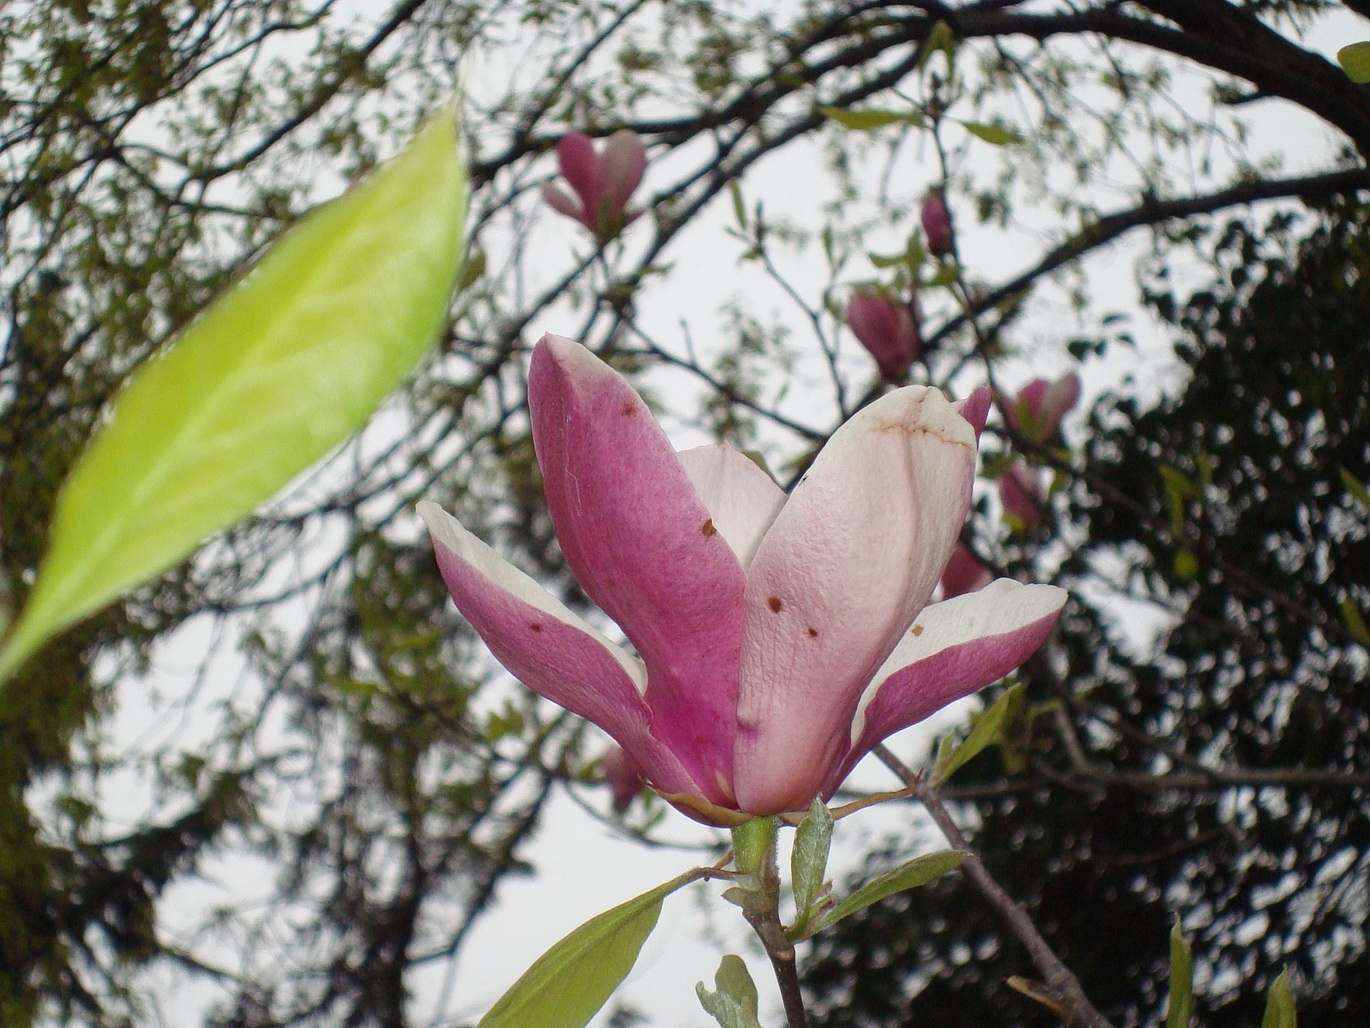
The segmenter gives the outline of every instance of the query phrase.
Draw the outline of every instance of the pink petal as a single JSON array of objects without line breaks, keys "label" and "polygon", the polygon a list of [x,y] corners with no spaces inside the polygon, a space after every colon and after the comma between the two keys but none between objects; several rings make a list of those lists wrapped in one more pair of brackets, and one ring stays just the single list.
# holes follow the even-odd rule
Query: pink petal
[{"label": "pink petal", "polygon": [[1022,664],[1043,643],[1055,625],[1068,594],[1060,588],[1046,585],[1025,585],[1002,578],[980,590],[930,606],[921,613],[863,695],[851,729],[851,751],[824,784],[824,796],[832,794],[856,763],[883,739],[922,720],[943,707],[995,681]]},{"label": "pink petal", "polygon": [[556,146],[561,174],[577,193],[583,209],[592,220],[595,215],[600,201],[602,188],[599,161],[590,138],[583,133],[571,132],[562,137]]},{"label": "pink petal", "polygon": [[926,603],[945,566],[968,511],[976,457],[973,428],[937,390],[909,387],[888,393],[855,415],[836,433],[801,480],[760,545],[747,581],[745,638],[738,705],[736,780],[739,808],[757,814],[805,808],[848,747],[850,721],[862,691]]},{"label": "pink petal", "polygon": [[1019,458],[1005,470],[999,481],[999,493],[1005,514],[1015,522],[1014,527],[1025,532],[1032,532],[1041,522],[1044,500],[1038,472],[1028,466]]},{"label": "pink petal", "polygon": [[1050,385],[1046,390],[1042,399],[1042,413],[1050,428],[1049,435],[1054,435],[1063,416],[1078,403],[1081,390],[1081,382],[1077,373],[1071,372]]},{"label": "pink petal", "polygon": [[641,655],[649,674],[646,699],[653,712],[653,733],[675,752],[697,780],[730,793],[745,576],[738,559],[717,527],[664,433],[628,383],[577,342],[548,335],[535,348],[529,376],[529,396],[535,447],[544,478],[547,501],[566,562],[587,594],[618,623]]},{"label": "pink petal", "polygon": [[647,164],[647,154],[645,146],[637,134],[629,130],[620,130],[610,137],[600,158],[599,170],[600,178],[601,202],[606,203],[613,214],[622,215],[629,199],[643,177]]},{"label": "pink petal", "polygon": [[958,543],[951,556],[941,578],[942,594],[944,599],[950,599],[963,594],[976,591],[988,585],[993,579],[993,575],[964,544]]},{"label": "pink petal", "polygon": [[744,454],[727,444],[700,446],[677,454],[700,498],[712,516],[713,524],[737,556],[744,570],[750,567],[758,545],[786,501],[786,495],[764,470]]},{"label": "pink petal", "polygon": [[459,610],[481,636],[500,663],[533,691],[599,726],[621,744],[635,763],[662,791],[696,793],[717,802],[721,797],[709,782],[697,782],[665,746],[652,737],[649,708],[642,694],[647,676],[640,662],[611,642],[515,566],[507,562],[435,504],[424,501],[417,506],[430,531],[440,571]]},{"label": "pink petal", "polygon": [[560,213],[580,222],[593,230],[593,224],[588,221],[586,213],[580,203],[554,184],[544,184],[542,192],[545,202]]},{"label": "pink petal", "polygon": [[992,394],[988,386],[980,386],[967,397],[953,405],[957,411],[970,423],[975,432],[977,443],[985,425],[991,405]]}]

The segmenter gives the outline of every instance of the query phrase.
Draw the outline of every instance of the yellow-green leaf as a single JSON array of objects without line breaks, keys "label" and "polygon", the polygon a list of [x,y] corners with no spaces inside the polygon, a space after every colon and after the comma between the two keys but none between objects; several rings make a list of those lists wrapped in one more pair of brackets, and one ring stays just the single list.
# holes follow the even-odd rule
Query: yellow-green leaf
[{"label": "yellow-green leaf", "polygon": [[1170,986],[1166,1022],[1166,1028],[1189,1028],[1192,1016],[1192,948],[1180,931],[1180,924],[1177,916],[1170,938]]},{"label": "yellow-green leaf", "polygon": [[939,786],[948,780],[958,769],[991,744],[1000,741],[1006,726],[1012,723],[1021,708],[1023,699],[1023,687],[1019,684],[1011,687],[987,710],[978,716],[968,737],[958,747],[940,746],[931,779],[933,786]]},{"label": "yellow-green leaf", "polygon": [[962,126],[973,135],[986,142],[998,146],[1013,145],[1023,142],[1023,137],[1016,132],[1002,125],[975,122],[963,121]]},{"label": "yellow-green leaf", "polygon": [[1362,41],[1342,47],[1337,54],[1338,60],[1347,76],[1354,82],[1360,84],[1370,83],[1370,42]]},{"label": "yellow-green leaf", "polygon": [[696,984],[696,992],[705,1011],[711,1014],[722,1028],[760,1028],[758,992],[745,963],[737,955],[729,954],[723,957],[715,977],[716,992],[709,992],[702,982]]},{"label": "yellow-green leaf", "polygon": [[584,1028],[630,971],[642,947],[657,923],[664,898],[695,879],[695,875],[685,875],[594,917],[563,938],[534,963],[479,1022],[479,1028]]},{"label": "yellow-green leaf", "polygon": [[1341,597],[1340,606],[1343,622],[1348,632],[1362,645],[1370,648],[1370,630],[1363,617],[1355,600],[1348,594]]},{"label": "yellow-green leaf", "polygon": [[1267,1004],[1261,1024],[1261,1028],[1296,1028],[1297,1024],[1296,1010],[1289,984],[1287,971],[1282,971],[1269,989]]},{"label": "yellow-green leaf", "polygon": [[849,915],[895,893],[922,886],[959,866],[964,856],[961,850],[947,850],[924,855],[912,860],[868,883],[843,901],[822,917],[814,934],[829,927]]},{"label": "yellow-green leaf", "polygon": [[447,110],[429,122],[407,148],[344,196],[315,210],[272,246],[253,269],[155,357],[136,371],[65,483],[57,501],[48,550],[28,602],[0,657],[0,682],[52,635],[190,554],[205,538],[239,520],[364,424],[371,412],[409,373],[442,329],[460,262],[466,200],[466,174],[458,152],[455,113]]},{"label": "yellow-green leaf", "polygon": [[916,111],[901,112],[881,109],[854,110],[829,107],[819,107],[820,113],[848,129],[863,131],[869,131],[896,123],[904,123],[920,127],[924,122],[922,115]]}]

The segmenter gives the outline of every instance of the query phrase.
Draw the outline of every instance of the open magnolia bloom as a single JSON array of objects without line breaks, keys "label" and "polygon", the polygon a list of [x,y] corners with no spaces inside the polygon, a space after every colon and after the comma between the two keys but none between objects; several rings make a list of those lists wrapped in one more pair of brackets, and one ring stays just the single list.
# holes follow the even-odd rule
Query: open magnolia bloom
[{"label": "open magnolia bloom", "polygon": [[438,564],[457,606],[505,667],[534,691],[600,726],[619,743],[646,780],[673,805],[705,823],[731,826],[751,816],[805,810],[816,795],[829,799],[855,764],[881,740],[1013,670],[1045,640],[1067,596],[1059,588],[1001,580],[973,593],[925,607],[951,555],[970,503],[978,432],[989,406],[983,390],[957,408],[933,388],[907,387],[883,395],[838,429],[788,497],[759,466],[729,445],[708,446],[677,453],[628,382],[574,341],[547,335],[534,350],[528,383],[533,436],[553,523],[567,563],[584,590],[621,628],[637,653],[617,645],[430,502],[419,507],[433,537]]}]

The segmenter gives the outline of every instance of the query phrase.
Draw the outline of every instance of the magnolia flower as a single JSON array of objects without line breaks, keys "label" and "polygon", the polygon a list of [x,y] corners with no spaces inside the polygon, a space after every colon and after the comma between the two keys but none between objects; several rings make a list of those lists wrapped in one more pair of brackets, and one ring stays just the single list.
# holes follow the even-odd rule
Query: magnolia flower
[{"label": "magnolia flower", "polygon": [[568,133],[557,144],[560,171],[575,193],[573,197],[554,184],[545,184],[543,192],[546,202],[556,210],[582,223],[603,243],[613,239],[642,212],[627,205],[629,199],[641,180],[647,164],[646,150],[640,138],[633,131],[621,130],[610,137],[601,153],[597,154],[589,137],[579,132]]},{"label": "magnolia flower", "polygon": [[948,599],[978,590],[990,584],[994,577],[991,571],[985,567],[967,546],[958,542],[955,547],[942,575],[941,582],[943,599]]},{"label": "magnolia flower", "polygon": [[949,211],[941,190],[935,189],[928,192],[924,200],[921,211],[921,221],[924,231],[928,251],[935,256],[943,256],[951,252],[953,237]]},{"label": "magnolia flower", "polygon": [[915,386],[892,391],[859,412],[831,438],[788,497],[757,464],[726,444],[677,452],[628,383],[576,342],[547,335],[533,351],[528,390],[533,437],[551,515],[565,559],[583,589],[623,631],[632,648],[612,641],[430,502],[418,507],[432,534],[439,568],[460,611],[507,669],[535,692],[597,724],[618,743],[645,780],[674,805],[704,823],[732,826],[753,816],[805,810],[816,795],[829,799],[854,765],[881,740],[1014,669],[1044,641],[1067,595],[1059,588],[1001,580],[975,593],[927,606],[967,515],[976,460],[976,434],[989,408],[984,389],[956,407],[935,390]]},{"label": "magnolia flower", "polygon": [[901,303],[878,291],[858,290],[850,298],[846,312],[846,321],[852,332],[874,358],[884,380],[897,383],[902,378],[921,348],[921,338],[917,316],[916,300],[911,304]]},{"label": "magnolia flower", "polygon": [[1040,377],[1022,387],[1014,399],[1003,407],[1006,420],[1013,429],[1033,443],[1044,443],[1056,437],[1062,417],[1078,402],[1081,390],[1080,378],[1072,372],[1052,383]]},{"label": "magnolia flower", "polygon": [[1045,501],[1038,471],[1017,458],[1005,470],[999,481],[1000,498],[1007,519],[1014,530],[1024,533],[1031,533],[1040,524]]}]

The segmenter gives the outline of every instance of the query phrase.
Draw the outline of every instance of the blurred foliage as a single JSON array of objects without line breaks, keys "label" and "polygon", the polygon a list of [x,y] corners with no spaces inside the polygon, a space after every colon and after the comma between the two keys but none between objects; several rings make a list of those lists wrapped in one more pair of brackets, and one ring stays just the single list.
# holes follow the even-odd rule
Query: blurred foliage
[{"label": "blurred foliage", "polygon": [[[1091,412],[1083,459],[1058,516],[1082,534],[1064,562],[1064,582],[1113,592],[1067,617],[1056,645],[1026,669],[1030,697],[1069,712],[1068,726],[1040,716],[1020,744],[1029,756],[1025,770],[1005,778],[1002,762],[982,758],[955,782],[991,792],[961,809],[997,878],[1031,913],[1100,1008],[1118,1025],[1155,1024],[1164,1018],[1170,921],[1178,915],[1194,947],[1197,1023],[1235,1026],[1259,1023],[1266,989],[1286,966],[1298,982],[1300,1019],[1322,1025],[1365,1024],[1370,976],[1370,808],[1366,802],[1370,733],[1367,652],[1341,621],[1342,598],[1367,607],[1370,522],[1341,479],[1370,480],[1370,274],[1370,208],[1348,204],[1304,218],[1238,219],[1212,229],[1210,285],[1177,297],[1163,267],[1152,277],[1148,298],[1174,336],[1188,374],[1179,391],[1146,410],[1128,395],[1104,395]],[[1029,972],[1025,956],[963,882],[946,883],[863,913],[818,940],[805,979],[818,1000],[820,1025],[1049,1025],[1056,1020],[1005,987],[1007,976]],[[1157,473],[1164,466],[1191,484],[1177,533],[1171,521],[1173,477]],[[1290,784],[1262,784],[1261,772],[1293,768]],[[878,869],[900,857],[896,846],[871,858]],[[1194,573],[1176,567],[1179,552],[1194,554]],[[1137,643],[1153,627],[1154,649]],[[1064,731],[1081,750],[1073,759]]]}]

